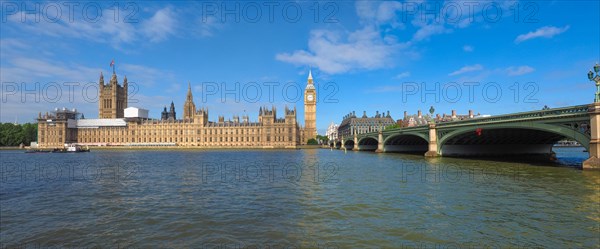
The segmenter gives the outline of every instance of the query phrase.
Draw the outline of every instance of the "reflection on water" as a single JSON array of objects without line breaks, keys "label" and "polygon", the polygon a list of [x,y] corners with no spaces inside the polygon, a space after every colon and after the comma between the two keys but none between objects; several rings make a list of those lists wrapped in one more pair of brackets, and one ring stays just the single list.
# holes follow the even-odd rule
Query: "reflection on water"
[{"label": "reflection on water", "polygon": [[1,207],[0,242],[2,246],[125,247],[176,247],[237,248],[249,246],[269,247],[338,248],[391,247],[420,248],[541,247],[564,248],[598,248],[600,229],[600,173],[582,171],[576,168],[588,155],[577,148],[557,148],[558,163],[522,163],[475,159],[443,158],[425,158],[420,155],[386,154],[330,150],[232,151],[96,151],[78,154],[25,154],[21,152],[0,151],[1,177],[0,203]]},{"label": "reflection on water", "polygon": [[564,165],[572,167],[580,167],[582,162],[588,158],[589,154],[585,150],[585,148],[581,147],[554,147],[553,151],[554,150],[558,158],[557,163],[560,166]]}]

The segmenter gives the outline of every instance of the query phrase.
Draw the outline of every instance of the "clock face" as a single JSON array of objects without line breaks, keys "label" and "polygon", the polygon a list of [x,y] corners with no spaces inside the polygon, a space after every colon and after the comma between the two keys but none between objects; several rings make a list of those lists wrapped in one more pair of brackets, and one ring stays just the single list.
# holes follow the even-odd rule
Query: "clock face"
[{"label": "clock face", "polygon": [[310,94],[307,96],[307,100],[309,101],[313,101],[314,98],[312,94]]}]

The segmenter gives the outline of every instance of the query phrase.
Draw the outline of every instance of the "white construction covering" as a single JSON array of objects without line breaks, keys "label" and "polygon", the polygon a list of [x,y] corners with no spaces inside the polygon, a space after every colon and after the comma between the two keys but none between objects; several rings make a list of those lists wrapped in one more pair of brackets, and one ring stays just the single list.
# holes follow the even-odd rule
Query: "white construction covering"
[{"label": "white construction covering", "polygon": [[117,127],[126,126],[126,121],[123,119],[80,119],[78,120],[77,121],[77,128],[89,128],[108,127]]},{"label": "white construction covering", "polygon": [[148,118],[149,111],[148,110],[135,107],[129,107],[124,109],[124,117],[127,118]]}]

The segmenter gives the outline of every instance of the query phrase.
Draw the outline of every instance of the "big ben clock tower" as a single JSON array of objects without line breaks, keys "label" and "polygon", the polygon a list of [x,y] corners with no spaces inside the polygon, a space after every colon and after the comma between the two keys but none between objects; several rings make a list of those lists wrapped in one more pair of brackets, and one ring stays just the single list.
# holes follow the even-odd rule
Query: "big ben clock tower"
[{"label": "big ben clock tower", "polygon": [[309,72],[307,83],[304,94],[304,98],[305,130],[305,143],[310,139],[316,137],[316,90],[314,84],[311,69]]}]

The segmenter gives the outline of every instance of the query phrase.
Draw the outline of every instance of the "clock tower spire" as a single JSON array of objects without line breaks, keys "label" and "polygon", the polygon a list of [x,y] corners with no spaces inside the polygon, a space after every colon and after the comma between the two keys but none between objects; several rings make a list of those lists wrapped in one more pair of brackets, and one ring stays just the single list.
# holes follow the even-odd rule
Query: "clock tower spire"
[{"label": "clock tower spire", "polygon": [[316,128],[316,91],[313,80],[312,71],[313,70],[309,70],[309,73],[307,81],[307,85],[305,89],[304,96],[304,113],[305,117],[304,140],[304,144],[310,139],[315,138],[317,133]]}]

